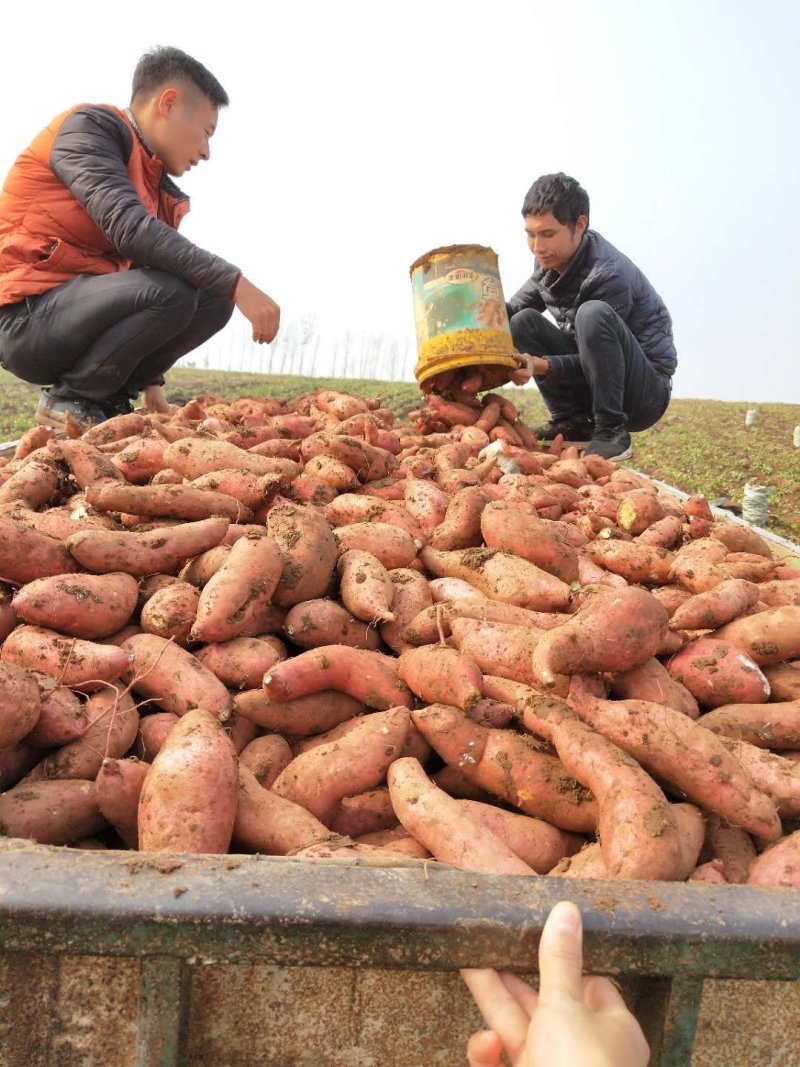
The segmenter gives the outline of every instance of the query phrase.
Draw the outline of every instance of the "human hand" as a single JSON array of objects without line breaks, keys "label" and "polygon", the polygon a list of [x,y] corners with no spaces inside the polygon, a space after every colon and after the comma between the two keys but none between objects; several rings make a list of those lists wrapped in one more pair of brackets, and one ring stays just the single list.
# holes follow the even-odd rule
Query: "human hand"
[{"label": "human hand", "polygon": [[160,384],[153,384],[146,387],[142,392],[142,398],[145,409],[149,412],[166,414],[172,411],[172,407],[167,400],[163,388]]},{"label": "human hand", "polygon": [[646,1067],[650,1051],[640,1027],[611,981],[604,977],[582,977],[582,928],[580,911],[570,902],[561,902],[552,910],[544,926],[539,947],[539,994],[515,974],[490,970],[465,970],[461,973],[490,1029],[472,1034],[467,1049],[469,1067],[501,1067],[504,1052],[513,1067],[621,1067]]},{"label": "human hand", "polygon": [[533,377],[544,378],[549,370],[549,364],[547,360],[541,357],[523,354],[519,356],[520,370],[513,372],[510,376],[510,381],[517,385],[521,386],[525,384]]},{"label": "human hand", "polygon": [[234,295],[234,302],[237,307],[250,322],[252,326],[253,341],[259,343],[271,342],[277,334],[280,322],[280,308],[271,298],[242,276],[237,285]]}]

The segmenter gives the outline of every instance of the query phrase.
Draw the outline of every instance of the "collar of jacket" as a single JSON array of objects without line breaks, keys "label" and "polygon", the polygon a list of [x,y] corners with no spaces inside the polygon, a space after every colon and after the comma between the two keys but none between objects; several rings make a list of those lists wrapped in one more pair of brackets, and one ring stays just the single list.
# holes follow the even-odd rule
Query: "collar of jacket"
[{"label": "collar of jacket", "polygon": [[143,146],[151,156],[155,156],[155,153],[151,146],[144,135],[139,123],[130,107],[124,109],[125,114],[136,133]]},{"label": "collar of jacket", "polygon": [[593,232],[587,228],[576,251],[564,271],[560,274],[551,269],[543,270],[539,279],[543,285],[552,292],[557,293],[561,290],[569,287],[575,276],[581,269],[588,255]]}]

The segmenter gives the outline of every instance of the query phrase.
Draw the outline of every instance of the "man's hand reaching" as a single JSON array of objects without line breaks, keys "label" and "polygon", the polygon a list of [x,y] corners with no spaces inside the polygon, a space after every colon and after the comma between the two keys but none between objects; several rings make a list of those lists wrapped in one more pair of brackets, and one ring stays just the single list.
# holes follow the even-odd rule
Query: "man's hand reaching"
[{"label": "man's hand reaching", "polygon": [[242,276],[237,286],[234,296],[234,304],[251,323],[253,340],[257,343],[269,343],[276,337],[280,322],[280,308],[271,298]]}]

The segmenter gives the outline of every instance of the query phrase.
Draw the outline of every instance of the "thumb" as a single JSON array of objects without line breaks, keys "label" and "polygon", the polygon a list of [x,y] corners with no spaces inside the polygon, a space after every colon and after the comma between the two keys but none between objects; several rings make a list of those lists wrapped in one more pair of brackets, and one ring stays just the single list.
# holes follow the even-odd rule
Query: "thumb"
[{"label": "thumb", "polygon": [[560,999],[567,998],[579,1003],[583,1002],[582,983],[582,920],[578,908],[570,902],[563,901],[555,905],[548,917],[542,932],[539,948],[540,997],[544,999],[555,997]]}]

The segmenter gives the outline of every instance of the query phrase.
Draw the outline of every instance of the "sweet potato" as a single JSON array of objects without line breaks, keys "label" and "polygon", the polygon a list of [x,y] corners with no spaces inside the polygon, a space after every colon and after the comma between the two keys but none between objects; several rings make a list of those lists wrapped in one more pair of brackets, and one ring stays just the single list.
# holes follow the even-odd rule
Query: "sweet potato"
[{"label": "sweet potato", "polygon": [[685,629],[694,630],[705,629],[714,630],[746,612],[756,604],[760,594],[760,586],[740,579],[728,579],[722,581],[712,589],[703,593],[696,594],[680,605],[672,615],[669,626],[672,630]]},{"label": "sweet potato", "polygon": [[[228,560],[233,543],[242,538],[237,538],[229,544],[221,543],[210,549],[188,560],[180,570],[178,576],[182,581],[189,582],[201,590]],[[263,527],[257,527],[254,532],[249,530],[242,536],[264,536]],[[150,575],[140,587],[144,588],[146,583],[152,579]]]},{"label": "sweet potato", "polygon": [[[327,599],[315,599],[298,604],[291,608],[285,618],[283,629],[288,639],[295,645],[304,649],[312,649],[323,645],[340,644],[363,649],[374,650],[378,648],[380,640],[375,629],[364,622],[354,617],[338,602]],[[253,685],[260,685],[260,678]],[[265,668],[261,676],[269,670]]]},{"label": "sweet potato", "polygon": [[428,778],[417,760],[406,758],[396,762],[388,771],[389,788],[393,806],[402,825],[438,859],[462,869],[486,871],[491,873],[534,876],[536,872],[523,861],[497,836],[457,801],[442,791]]},{"label": "sweet potato", "polygon": [[467,486],[454,493],[450,500],[443,521],[432,530],[431,545],[436,550],[455,550],[481,546],[482,541],[481,522],[481,514],[487,503],[487,497],[480,486]]},{"label": "sweet potato", "polygon": [[[335,833],[352,838],[360,838],[365,834],[379,832],[396,826],[398,821],[392,805],[388,788],[384,786],[341,798],[338,809],[331,819],[331,828]],[[402,753],[398,758],[409,758]]]},{"label": "sweet potato", "polygon": [[772,561],[773,555],[771,546],[758,532],[745,523],[720,522],[715,525],[710,534],[711,538],[719,541],[726,547],[729,552],[745,552],[760,555]]},{"label": "sweet potato", "polygon": [[717,815],[709,814],[706,819],[706,829],[704,843],[700,859],[720,863],[725,882],[732,884],[740,883],[746,880],[751,865],[756,856],[756,851],[749,835],[739,827],[731,826]]},{"label": "sweet potato", "polygon": [[406,509],[395,502],[382,500],[369,496],[351,493],[346,493],[340,495],[325,508],[325,514],[332,526],[337,527],[364,522],[381,522],[397,527],[405,531],[415,540],[423,542],[427,539],[422,530]]},{"label": "sweet potato", "polygon": [[401,753],[409,729],[409,711],[405,708],[396,707],[387,711],[366,716],[343,738],[315,748],[295,758],[272,785],[274,792],[301,805],[328,826],[343,796],[373,788],[383,780],[388,767]]},{"label": "sweet potato", "polygon": [[377,846],[383,851],[387,851],[393,854],[419,859],[431,858],[431,853],[419,842],[405,831],[404,827],[399,824],[393,828],[364,834],[356,838],[356,844]]},{"label": "sweet potato", "polygon": [[153,701],[163,709],[181,716],[194,709],[201,708],[225,721],[230,711],[230,697],[226,688],[210,670],[185,649],[152,634],[141,634],[128,639],[121,648],[131,657],[131,662],[126,665],[125,678],[135,691],[145,699]]},{"label": "sweet potato", "polygon": [[238,769],[238,799],[233,829],[233,840],[237,848],[269,855],[284,855],[330,837],[330,831],[305,808],[261,786],[252,772],[241,762]]},{"label": "sweet potato", "polygon": [[683,531],[683,524],[677,516],[667,515],[648,526],[636,539],[637,544],[648,545],[665,549],[673,549],[680,541]]},{"label": "sweet potato", "polygon": [[47,459],[31,459],[0,485],[0,505],[15,501],[19,501],[32,510],[36,510],[46,505],[55,497],[59,484],[59,471],[55,463]]},{"label": "sweet potato", "polygon": [[98,807],[102,815],[115,830],[126,845],[132,849],[138,849],[138,812],[141,790],[150,765],[135,758],[121,759],[110,759],[104,759],[95,782]]},{"label": "sweet potato", "polygon": [[94,782],[75,779],[63,781],[41,781],[34,785],[22,784],[0,795],[0,825],[8,837],[27,838],[42,844],[65,845],[103,829],[107,824],[98,807]]},{"label": "sweet potato", "polygon": [[19,625],[6,639],[2,647],[2,660],[32,670],[36,670],[55,678],[67,686],[77,686],[88,691],[95,690],[119,678],[128,665],[128,657],[124,651],[115,647],[63,636],[50,629],[27,625]]},{"label": "sweet potato", "polygon": [[777,579],[760,582],[757,587],[759,601],[768,607],[795,606],[800,605],[800,581],[775,578]]},{"label": "sweet potato", "polygon": [[340,579],[340,596],[345,606],[355,617],[367,622],[392,621],[394,617],[391,608],[394,589],[386,569],[377,558],[365,551],[352,549],[347,551],[339,558],[337,569]]},{"label": "sweet potato", "polygon": [[413,645],[428,644],[439,640],[442,632],[446,638],[452,631],[452,622],[457,619],[472,619],[479,622],[504,624],[508,626],[530,629],[535,636],[536,631],[551,629],[565,621],[568,616],[555,613],[536,612],[488,599],[479,595],[470,587],[472,595],[459,598],[455,601],[438,603],[422,611],[409,622],[405,631],[406,640]]},{"label": "sweet potato", "polygon": [[209,644],[195,651],[196,658],[214,674],[227,688],[239,690],[259,687],[264,674],[275,664],[287,656],[286,649],[282,642],[274,636],[264,636],[259,638],[241,637],[232,639],[226,642]]},{"label": "sweet potato", "polygon": [[481,802],[461,799],[458,803],[506,844],[524,862],[539,874],[545,874],[552,869],[559,860],[578,851],[586,843],[583,837],[558,829],[547,822]]},{"label": "sweet potato", "polygon": [[111,457],[111,462],[123,475],[128,482],[136,484],[149,482],[153,477],[163,472],[165,468],[164,457],[166,442],[155,437],[134,439],[129,445]]},{"label": "sweet potato", "polygon": [[181,473],[185,478],[192,479],[217,471],[235,469],[252,472],[258,475],[278,474],[286,485],[301,472],[300,464],[287,459],[262,456],[225,441],[209,438],[185,438],[171,444],[164,453],[165,465]]},{"label": "sweet potato", "polygon": [[665,705],[694,719],[698,719],[699,711],[697,701],[685,686],[671,676],[667,670],[658,659],[653,658],[638,667],[626,672],[617,673],[611,676],[610,684],[613,695],[625,699],[637,699]]},{"label": "sweet potato", "polygon": [[778,702],[800,700],[800,661],[796,661],[766,666],[763,671],[769,683],[771,689],[770,700]]},{"label": "sweet potato", "polygon": [[316,735],[365,712],[367,708],[363,703],[345,693],[334,690],[323,690],[283,702],[273,701],[263,689],[245,691],[234,696],[233,701],[234,713],[245,717],[263,727],[280,733],[298,737]]},{"label": "sweet potato", "polygon": [[81,489],[104,482],[124,482],[124,476],[108,456],[103,455],[85,436],[79,440],[51,440],[48,445],[48,450],[54,457],[66,463],[74,480]]},{"label": "sweet potato", "polygon": [[584,722],[562,701],[523,686],[495,681],[491,693],[513,702],[527,729],[553,744],[565,769],[594,794],[598,803],[598,832],[605,864],[611,878],[675,880],[679,878],[683,869],[680,834],[672,809],[661,789],[634,759]]},{"label": "sweet potato", "polygon": [[0,749],[14,747],[34,729],[41,714],[41,698],[39,686],[35,676],[28,671],[11,663],[0,662]]},{"label": "sweet potato", "polygon": [[731,756],[718,738],[688,717],[663,705],[639,700],[600,700],[594,696],[584,682],[573,678],[569,695],[569,704],[581,718],[630,755],[659,779],[680,790],[693,802],[705,809],[717,813],[766,841],[775,840],[780,833],[780,823],[773,802],[763,793],[754,787],[752,781]]},{"label": "sweet potato", "polygon": [[776,750],[800,748],[800,699],[793,701],[767,704],[733,703],[717,707],[702,717],[701,724],[714,733],[745,741],[758,747]]},{"label": "sweet potato", "polygon": [[128,622],[137,605],[138,587],[136,580],[127,573],[114,572],[103,575],[69,574],[41,578],[26,584],[15,596],[13,606],[17,616],[25,622],[54,630],[66,635],[92,640],[107,637],[119,630]]},{"label": "sweet potato", "polygon": [[188,642],[190,633],[194,624],[201,593],[190,583],[180,580],[163,587],[150,597],[142,609],[140,617],[141,630],[172,641],[184,647]]},{"label": "sweet potato", "polygon": [[325,433],[315,433],[303,439],[301,446],[301,455],[306,462],[320,455],[329,456],[349,466],[362,482],[384,478],[396,469],[397,463],[394,456],[386,450],[369,444],[361,439],[345,435]]},{"label": "sweet potato", "polygon": [[800,888],[800,829],[782,839],[773,846],[762,853],[751,866],[747,881],[748,885]]},{"label": "sweet potato", "polygon": [[226,853],[230,846],[238,799],[238,761],[233,746],[216,716],[198,708],[185,714],[170,733],[147,773],[140,796],[138,816],[139,846],[142,851],[169,851],[193,853]]},{"label": "sweet potato", "polygon": [[586,545],[583,551],[594,562],[609,571],[625,578],[629,583],[666,584],[670,579],[670,570],[673,560],[673,554],[664,549],[638,542],[598,538]]},{"label": "sweet potato", "polygon": [[453,618],[451,622],[452,642],[458,650],[475,662],[482,672],[496,675],[530,685],[539,684],[531,666],[533,653],[544,632],[530,627],[520,627],[502,623],[488,622],[466,618]]},{"label": "sweet potato", "polygon": [[557,758],[540,751],[514,731],[480,727],[455,708],[438,704],[412,712],[414,724],[447,764],[461,772],[465,778],[517,808],[562,829],[578,832],[594,832],[597,821],[597,804],[591,796],[566,770]]},{"label": "sweet potato", "polygon": [[139,722],[134,750],[137,757],[144,762],[150,763],[161,748],[167,736],[179,720],[179,716],[172,712],[156,712],[142,717]]},{"label": "sweet potato", "polygon": [[333,531],[333,535],[336,540],[340,556],[351,549],[364,551],[377,558],[386,569],[391,569],[408,567],[416,559],[418,544],[406,531],[387,523],[374,522],[366,522],[337,527]]},{"label": "sweet potato", "polygon": [[290,745],[281,735],[273,733],[254,738],[239,754],[240,766],[248,768],[263,788],[270,789],[275,781],[282,772],[293,760],[294,754]]},{"label": "sweet potato", "polygon": [[218,516],[228,519],[233,522],[249,522],[252,518],[252,511],[237,499],[224,493],[201,488],[194,485],[173,485],[141,486],[106,483],[86,487],[86,498],[89,503],[103,511],[129,513],[152,517],[165,517],[192,521]]},{"label": "sweet potato", "polygon": [[770,691],[768,681],[754,660],[734,643],[713,638],[700,638],[686,645],[669,660],[667,668],[671,676],[687,688],[698,701],[712,707],[736,703],[763,703],[767,701]]},{"label": "sweet potato", "polygon": [[609,878],[609,872],[602,855],[602,851],[599,842],[593,842],[586,845],[580,852],[563,858],[548,873],[549,875],[562,878],[599,879],[605,880]]},{"label": "sweet potato", "polygon": [[102,530],[83,530],[67,538],[67,548],[74,558],[88,570],[99,574],[120,571],[136,576],[158,573],[175,573],[184,561],[209,549],[220,543],[228,527],[228,519],[210,518],[203,520],[157,529],[143,533]]},{"label": "sweet potato", "polygon": [[119,686],[110,686],[91,696],[85,706],[85,713],[89,724],[82,736],[54,751],[32,769],[25,781],[38,781],[44,779],[95,779],[105,757],[120,758],[129,750],[135,739],[139,720],[138,712],[130,696]]},{"label": "sweet potato", "polygon": [[337,557],[337,546],[330,528],[324,518],[311,508],[292,505],[282,505],[271,509],[267,517],[267,530],[284,554],[285,561],[280,581],[273,595],[273,603],[286,607],[326,595],[332,579]]},{"label": "sweet potato", "polygon": [[338,491],[351,491],[357,489],[359,482],[355,472],[346,464],[330,456],[324,455],[319,455],[306,462],[302,473],[320,480]]},{"label": "sweet potato", "polygon": [[768,665],[800,657],[800,606],[785,606],[766,610],[729,623],[716,631],[713,637],[734,644],[760,665]]},{"label": "sweet potato", "polygon": [[[25,743],[36,748],[57,748],[81,737],[90,725],[86,709],[74,692],[67,687],[59,685],[56,680],[45,675],[36,675],[41,703],[39,716],[35,726],[25,737]],[[0,707],[8,700],[6,687],[2,686],[1,692],[6,691],[5,700],[0,696]],[[0,676],[2,676],[5,665],[0,665]]]},{"label": "sweet potato", "polygon": [[284,556],[276,542],[268,536],[248,536],[238,540],[232,547],[224,563],[205,585],[200,593],[196,615],[190,634],[192,640],[207,642],[218,642],[244,636],[250,637],[265,632],[265,623],[270,616],[271,600],[281,578],[285,564]]},{"label": "sweet potato", "polygon": [[397,568],[389,571],[389,578],[393,586],[392,605],[393,620],[382,623],[380,627],[380,637],[394,651],[399,654],[411,646],[406,636],[406,627],[416,617],[418,613],[432,604],[431,592],[427,581],[423,575],[416,571],[406,568]]},{"label": "sweet potato", "polygon": [[264,676],[263,685],[271,700],[284,702],[325,689],[334,689],[347,694],[377,710],[384,710],[398,706],[412,707],[412,696],[397,674],[396,660],[377,652],[351,648],[340,645],[331,645],[308,651],[275,666]]},{"label": "sweet potato", "polygon": [[480,592],[492,599],[539,611],[562,611],[568,606],[570,589],[567,584],[531,563],[506,553],[485,549],[470,549],[448,552],[441,552],[425,547],[419,555],[423,563],[435,576],[462,578]]},{"label": "sweet potato", "polygon": [[792,759],[788,758],[789,752],[780,755],[740,740],[717,735],[717,739],[732,755],[758,789],[771,799],[782,819],[795,819],[800,817],[800,768]]},{"label": "sweet potato", "polygon": [[476,663],[466,655],[444,645],[429,645],[402,652],[398,662],[398,676],[423,703],[450,703],[466,712],[474,707],[482,697],[482,674]]},{"label": "sweet potato", "polygon": [[561,625],[544,633],[533,652],[532,664],[534,676],[545,686],[554,687],[557,682],[556,674],[575,674],[608,671],[616,672],[630,670],[646,662],[656,654],[667,628],[668,617],[665,609],[646,591],[636,586],[627,589],[611,590],[588,601],[580,610]]},{"label": "sweet potato", "polygon": [[633,489],[623,495],[617,511],[617,524],[624,530],[635,536],[641,534],[656,522],[662,518],[664,514],[663,509],[656,495],[648,489]]},{"label": "sweet potato", "polygon": [[569,584],[578,580],[578,561],[575,547],[567,542],[559,528],[537,517],[535,509],[523,502],[498,501],[487,505],[480,516],[480,526],[486,545],[490,548],[508,552],[529,562]]},{"label": "sweet potato", "polygon": [[451,497],[432,482],[424,479],[409,477],[405,482],[403,498],[405,509],[428,541],[436,528],[444,521]]},{"label": "sweet potato", "polygon": [[699,538],[688,543],[676,552],[670,568],[670,578],[694,593],[706,592],[729,576],[719,568],[727,553],[726,547],[719,542],[710,538]]},{"label": "sweet potato", "polygon": [[22,525],[0,515],[0,579],[17,584],[24,584],[40,578],[74,572],[79,569],[77,562],[61,542],[53,537]]},{"label": "sweet potato", "polygon": [[25,459],[30,453],[35,451],[40,448],[46,447],[48,441],[54,439],[56,435],[54,429],[39,425],[31,428],[24,432],[18,441],[14,453],[14,460]]}]

